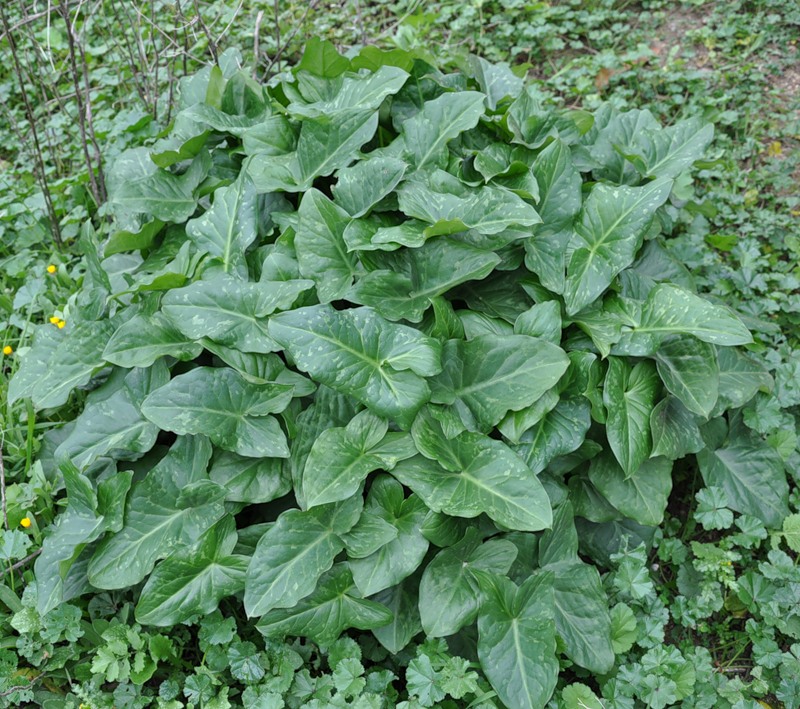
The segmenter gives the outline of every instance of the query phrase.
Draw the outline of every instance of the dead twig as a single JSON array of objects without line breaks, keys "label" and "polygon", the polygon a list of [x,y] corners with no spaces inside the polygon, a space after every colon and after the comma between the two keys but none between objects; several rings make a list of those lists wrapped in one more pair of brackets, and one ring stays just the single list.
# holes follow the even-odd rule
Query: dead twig
[{"label": "dead twig", "polygon": [[13,34],[10,28],[4,4],[0,2],[0,18],[11,52],[12,59],[19,84],[20,91],[34,146],[34,158],[35,172],[42,190],[51,224],[54,241],[59,250],[63,250],[63,242],[60,228],[46,176],[40,143],[34,114],[25,85],[25,79],[19,59],[17,45]]},{"label": "dead twig", "polygon": [[41,554],[42,550],[41,547],[34,552],[30,554],[21,560],[15,563],[4,570],[2,574],[3,576],[9,574],[25,565],[37,557]]}]

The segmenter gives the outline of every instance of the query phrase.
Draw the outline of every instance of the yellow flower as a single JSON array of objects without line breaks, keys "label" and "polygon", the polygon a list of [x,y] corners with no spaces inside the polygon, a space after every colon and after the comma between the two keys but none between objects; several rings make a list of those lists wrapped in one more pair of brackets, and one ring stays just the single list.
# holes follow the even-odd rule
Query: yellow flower
[{"label": "yellow flower", "polygon": [[21,519],[20,524],[23,528],[28,528],[30,527],[32,523],[29,517],[25,517]]},{"label": "yellow flower", "polygon": [[61,320],[58,316],[53,316],[49,318],[49,322],[52,324],[57,325]]},{"label": "yellow flower", "polygon": [[59,320],[56,324],[59,329],[63,329],[65,327],[66,323],[66,321],[64,320]]},{"label": "yellow flower", "polygon": [[46,271],[50,274],[54,274],[58,271],[56,266],[51,264],[52,265],[48,265]]},{"label": "yellow flower", "polygon": [[13,352],[13,348],[9,345],[7,345],[3,347],[2,351],[4,355],[11,355]]},{"label": "yellow flower", "polygon": [[777,157],[782,155],[782,146],[781,142],[777,141],[772,141],[767,149],[767,154],[771,157]]}]

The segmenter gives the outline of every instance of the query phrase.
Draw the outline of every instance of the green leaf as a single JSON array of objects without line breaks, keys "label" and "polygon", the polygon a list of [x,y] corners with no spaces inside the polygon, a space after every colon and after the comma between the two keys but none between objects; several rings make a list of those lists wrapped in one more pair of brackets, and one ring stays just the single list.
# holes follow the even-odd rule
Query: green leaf
[{"label": "green leaf", "polygon": [[257,236],[259,213],[255,189],[251,179],[244,172],[233,184],[217,189],[214,194],[213,205],[201,216],[188,222],[186,226],[187,237],[196,245],[199,250],[221,260],[224,272],[230,272],[246,266],[244,262],[244,252]]},{"label": "green leaf", "polygon": [[368,411],[359,413],[345,428],[332,428],[322,432],[314,443],[307,459],[303,476],[303,495],[308,507],[346,499],[357,493],[361,484],[370,472],[378,469],[391,470],[399,459],[411,457],[416,453],[413,443],[408,435],[391,433],[387,435],[388,423]]},{"label": "green leaf", "polygon": [[168,292],[163,298],[163,311],[174,325],[186,336],[195,340],[206,337],[222,345],[246,352],[268,353],[279,349],[268,334],[266,316],[278,310],[290,308],[299,295],[311,287],[312,282],[307,280],[292,280],[279,282],[253,283],[244,282],[223,274],[218,274],[208,280],[198,281],[189,286]]},{"label": "green leaf", "polygon": [[296,152],[287,154],[275,155],[259,152],[249,159],[245,168],[259,193],[282,191],[291,192],[307,192],[317,177],[330,175],[338,169],[348,166],[357,156],[360,148],[372,138],[378,126],[378,112],[370,109],[355,109],[336,113],[329,118],[305,119],[301,126]]},{"label": "green leaf", "polygon": [[702,158],[706,149],[713,139],[714,129],[712,124],[702,125],[701,119],[694,117],[667,127],[641,131],[636,136],[636,155],[641,157],[633,162],[645,177],[655,177],[676,178],[694,162]]},{"label": "green leaf", "polygon": [[317,190],[311,189],[304,194],[299,207],[295,239],[295,243],[300,271],[303,276],[314,280],[319,298],[323,304],[342,298],[352,284],[356,268],[356,257],[348,252],[343,237],[344,229],[350,221],[349,215]]},{"label": "green leaf", "polygon": [[287,109],[290,115],[301,118],[319,118],[328,119],[340,113],[357,109],[378,109],[386,97],[399,91],[408,79],[408,73],[397,67],[384,65],[374,72],[355,74],[347,74],[337,81],[329,83],[330,93],[322,96],[319,100],[308,103],[293,101]]},{"label": "green leaf", "polygon": [[765,366],[754,358],[736,349],[729,347],[717,347],[719,367],[719,398],[717,409],[723,408],[728,409],[739,408],[749,402],[759,390],[764,391],[770,391],[773,386],[773,381]]},{"label": "green leaf", "polygon": [[663,456],[671,460],[679,459],[690,453],[697,453],[705,447],[696,418],[676,397],[668,396],[653,408],[650,418],[650,426],[653,444],[651,456]]},{"label": "green leaf", "polygon": [[752,337],[747,329],[733,312],[727,307],[713,304],[702,298],[680,287],[670,284],[662,283],[652,288],[643,306],[640,324],[631,330],[629,334],[630,342],[637,347],[636,355],[645,355],[654,353],[665,336],[672,334],[688,334],[708,343],[728,346],[748,344],[752,342]]},{"label": "green leaf", "polygon": [[470,69],[481,89],[487,96],[487,103],[490,110],[494,111],[501,100],[506,97],[516,98],[522,92],[525,81],[513,73],[507,63],[492,63],[480,57],[470,55]]},{"label": "green leaf", "polygon": [[291,488],[291,482],[284,470],[284,460],[280,458],[249,458],[227,451],[223,451],[214,457],[209,472],[210,479],[226,489],[226,501],[253,504],[269,502],[287,494]]},{"label": "green leaf", "polygon": [[611,448],[627,476],[633,475],[642,463],[649,458],[652,448],[652,441],[650,431],[650,419],[660,387],[660,383],[654,364],[647,362],[640,362],[632,367],[623,359],[618,357],[610,357],[608,370],[603,389],[603,399],[607,412],[607,421],[606,432]]},{"label": "green leaf", "polygon": [[[135,458],[151,449],[159,433],[159,428],[145,418],[141,412],[141,404],[150,392],[166,384],[169,378],[168,371],[164,363],[145,369],[136,369],[127,373],[121,372],[88,397],[85,408],[76,419],[69,433],[56,450],[54,456],[56,460],[67,459],[83,470],[100,456],[106,455]],[[121,374],[125,379],[118,385]]]},{"label": "green leaf", "polygon": [[672,181],[662,179],[641,187],[595,185],[583,205],[570,245],[572,252],[567,268],[567,276],[564,293],[567,313],[572,316],[596,300],[608,287],[616,275],[632,264],[656,211],[667,199],[672,188]]},{"label": "green leaf", "polygon": [[563,688],[561,695],[564,709],[605,709],[605,706],[589,687],[581,683],[574,683]]},{"label": "green leaf", "polygon": [[387,157],[375,157],[358,162],[351,167],[343,168],[338,172],[336,185],[332,187],[335,202],[353,218],[357,218],[366,214],[382,199],[394,190],[402,178],[407,168],[404,162],[396,158]]},{"label": "green leaf", "polygon": [[795,513],[786,517],[783,522],[782,533],[787,546],[794,551],[800,553],[800,514]]},{"label": "green leaf", "polygon": [[556,686],[559,668],[556,654],[555,627],[553,617],[553,575],[549,573],[534,575],[518,589],[508,578],[494,577],[492,583],[486,584],[486,598],[481,605],[478,620],[478,655],[484,672],[503,703],[516,709],[544,709]]},{"label": "green leaf", "polygon": [[361,497],[340,505],[329,505],[306,511],[291,509],[282,513],[275,524],[260,538],[247,571],[244,599],[245,609],[249,617],[262,616],[275,608],[291,608],[300,600],[313,592],[319,579],[333,564],[334,558],[344,547],[338,535],[346,533],[356,522],[361,510]]},{"label": "green leaf", "polygon": [[392,320],[405,319],[415,323],[420,321],[434,298],[467,281],[484,279],[501,260],[496,254],[442,236],[408,252],[408,275],[386,270],[371,271],[360,278],[347,296],[354,301],[373,307],[383,316]]},{"label": "green leaf", "polygon": [[561,305],[556,301],[548,301],[533,306],[528,310],[518,316],[514,324],[515,333],[546,340],[556,345],[560,344],[562,333]]},{"label": "green leaf", "polygon": [[72,390],[87,383],[94,372],[104,365],[103,349],[114,330],[114,325],[108,320],[69,324],[61,330],[53,326],[42,326],[36,332],[33,345],[23,358],[8,386],[8,399],[9,405],[23,398],[30,398],[36,410],[60,406],[67,401]]},{"label": "green leaf", "polygon": [[409,644],[414,636],[422,631],[418,603],[418,578],[416,574],[405,579],[398,584],[373,595],[373,600],[382,604],[394,614],[391,623],[372,630],[373,634],[383,647],[393,654],[397,654]]},{"label": "green leaf", "polygon": [[346,564],[337,564],[320,578],[315,590],[306,598],[289,608],[274,608],[262,616],[256,627],[267,638],[282,639],[288,635],[306,637],[317,643],[329,645],[346,629],[370,630],[384,626],[391,622],[393,617],[391,610],[372,600],[363,599],[353,583],[352,576]]},{"label": "green leaf", "polygon": [[244,456],[255,457],[289,457],[289,452],[285,437],[276,419],[268,414],[278,413],[286,408],[293,395],[293,386],[285,384],[269,383],[258,386],[246,380],[234,370],[226,368],[199,367],[189,372],[175,377],[167,384],[151,393],[142,404],[142,414],[164,430],[170,430],[180,434],[206,433],[215,444]]},{"label": "green leaf", "polygon": [[426,553],[429,543],[421,533],[421,526],[428,511],[424,503],[414,494],[405,500],[402,486],[387,475],[382,475],[373,481],[365,507],[366,511],[383,518],[397,529],[397,536],[372,554],[363,558],[351,559],[348,564],[356,584],[363,596],[371,596],[400,582],[416,570]]},{"label": "green leaf", "polygon": [[402,128],[403,143],[406,151],[410,154],[414,166],[418,171],[427,166],[442,166],[446,163],[447,144],[463,132],[474,128],[484,113],[485,96],[479,92],[469,91],[460,91],[444,94],[430,101],[426,101],[418,113],[404,122]]},{"label": "green leaf", "polygon": [[560,140],[555,140],[537,155],[532,167],[540,192],[540,199],[537,208],[542,221],[533,238],[524,240],[526,266],[540,277],[542,284],[553,292],[562,293],[564,289],[566,261],[566,248],[571,236],[573,222],[581,207],[581,182],[580,175],[573,165],[568,146]]},{"label": "green leaf", "polygon": [[715,347],[686,335],[668,337],[661,346],[655,356],[658,373],[666,388],[682,402],[687,409],[707,419],[717,403],[719,388],[719,369]]},{"label": "green leaf", "polygon": [[135,612],[136,620],[144,624],[162,626],[174,626],[198,615],[206,615],[216,610],[219,601],[244,589],[245,575],[249,559],[243,556],[231,554],[237,538],[233,517],[226,516],[202,535],[192,546],[179,550],[156,566],[142,590]]},{"label": "green leaf", "polygon": [[540,223],[541,219],[533,207],[511,191],[491,184],[475,188],[469,187],[452,175],[442,170],[437,170],[415,174],[403,182],[397,192],[400,209],[408,216],[419,219],[432,225],[426,228],[424,233],[426,237],[456,233],[471,229],[480,234],[490,235],[499,233],[510,227],[526,227]]},{"label": "green leaf", "polygon": [[460,517],[473,518],[484,512],[493,520],[510,529],[536,531],[549,527],[552,521],[552,513],[548,496],[535,474],[513,451],[501,442],[479,434],[465,432],[448,440],[442,435],[441,428],[419,418],[412,430],[417,448],[424,454],[399,463],[392,472],[396,478],[416,492],[432,510]]},{"label": "green leaf", "polygon": [[[51,534],[43,539],[41,554],[37,557],[34,568],[37,580],[37,611],[42,617],[62,602],[68,573],[80,554],[86,546],[107,531],[115,531],[113,520],[104,516],[105,508],[101,509],[91,481],[79,473],[74,464],[65,464],[61,467],[67,494],[67,508],[58,516]],[[131,483],[131,473],[121,472],[99,484],[98,494],[102,494],[106,500],[112,499],[117,504],[122,505]]]},{"label": "green leaf", "polygon": [[125,588],[137,584],[151,571],[158,560],[167,556],[177,547],[191,544],[224,514],[224,489],[207,480],[206,467],[211,454],[211,445],[203,437],[180,437],[164,458],[131,490],[125,509],[124,525],[120,531],[103,540],[89,562],[88,575],[90,583],[97,588],[112,589]]},{"label": "green leaf", "polygon": [[537,473],[545,469],[556,457],[572,453],[582,444],[591,425],[590,404],[582,397],[571,397],[560,400],[551,410],[546,412],[532,428],[520,437],[520,445],[517,451],[533,471]]},{"label": "green leaf", "polygon": [[187,170],[180,176],[164,170],[157,170],[134,179],[125,179],[110,195],[109,203],[113,212],[118,214],[122,212],[147,214],[163,222],[182,223],[192,216],[197,206],[196,190],[205,178],[211,166],[211,160],[208,152],[201,152],[192,162]]},{"label": "green leaf", "polygon": [[613,668],[615,660],[611,642],[611,623],[608,607],[609,601],[603,588],[599,572],[595,567],[577,560],[563,561],[546,567],[553,575],[554,616],[557,633],[564,643],[567,656],[579,665],[596,674],[605,674]]},{"label": "green leaf", "polygon": [[272,317],[269,324],[269,334],[287,350],[300,370],[308,372],[314,380],[355,397],[380,416],[392,419],[402,426],[409,426],[416,412],[429,399],[429,388],[423,377],[433,375],[441,369],[439,343],[411,328],[387,322],[368,307],[337,311],[327,304],[298,309]]},{"label": "green leaf", "polygon": [[422,625],[428,637],[443,637],[452,635],[476,619],[481,595],[479,585],[471,570],[476,569],[503,575],[507,573],[517,554],[517,548],[507,540],[495,539],[482,543],[480,533],[471,527],[460,542],[439,552],[425,568],[419,587],[419,608]]},{"label": "green leaf", "polygon": [[589,469],[589,478],[594,485],[613,506],[626,516],[645,526],[656,526],[662,523],[672,487],[672,462],[664,457],[652,458],[642,463],[632,475],[627,476],[612,455],[605,452],[592,459]]},{"label": "green leaf", "polygon": [[385,545],[398,537],[398,530],[394,525],[376,512],[370,511],[364,511],[355,526],[346,535],[340,535],[350,559],[364,558],[372,554]]},{"label": "green leaf", "polygon": [[523,335],[482,335],[470,340],[450,340],[445,343],[442,355],[443,372],[431,381],[432,402],[454,405],[465,425],[488,431],[500,422],[507,412],[520,410],[534,403],[549,389],[555,385],[569,366],[569,360],[563,350],[549,342]]},{"label": "green leaf", "polygon": [[155,313],[149,316],[135,315],[120,326],[107,342],[103,354],[104,360],[123,367],[150,367],[159,358],[167,356],[182,360],[191,360],[199,356],[203,349],[201,345],[179,331],[163,313]]},{"label": "green leaf", "polygon": [[704,449],[697,454],[697,460],[705,485],[720,487],[727,496],[730,508],[738,512],[756,517],[762,520],[767,527],[777,530],[788,513],[788,487],[783,462],[776,450],[751,433],[740,421],[733,421],[728,439],[720,447]]},{"label": "green leaf", "polygon": [[307,71],[318,76],[331,78],[336,77],[347,71],[350,66],[350,61],[338,53],[334,45],[330,41],[311,36],[307,42],[302,58],[296,67],[296,71]]}]

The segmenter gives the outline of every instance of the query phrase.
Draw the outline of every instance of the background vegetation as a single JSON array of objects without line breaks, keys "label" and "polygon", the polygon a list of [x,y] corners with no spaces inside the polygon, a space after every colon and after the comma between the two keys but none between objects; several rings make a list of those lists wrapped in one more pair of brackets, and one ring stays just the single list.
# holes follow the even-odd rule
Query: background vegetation
[{"label": "background vegetation", "polygon": [[[745,411],[745,418],[781,455],[794,475],[790,515],[778,531],[729,510],[724,496],[690,473],[676,482],[667,518],[650,545],[612,558],[603,582],[610,597],[634,610],[628,633],[618,637],[619,668],[612,680],[580,676],[557,696],[562,706],[781,706],[800,707],[799,554],[797,408],[800,404],[800,285],[797,261],[800,254],[800,152],[800,9],[793,0],[749,2],[493,2],[139,2],[97,1],[4,5],[0,91],[4,132],[0,141],[0,269],[4,387],[30,343],[33,325],[70,318],[66,303],[87,275],[77,242],[83,224],[90,218],[102,240],[106,229],[104,170],[125,147],[154,143],[171,122],[181,79],[235,46],[241,49],[243,61],[259,79],[274,75],[297,58],[308,37],[325,37],[344,49],[368,43],[414,50],[444,65],[460,66],[469,52],[512,64],[516,73],[532,77],[544,105],[594,108],[607,101],[621,108],[647,108],[665,125],[693,115],[715,123],[715,140],[671,232],[668,248],[688,267],[700,289],[736,308],[757,338],[753,349],[768,363],[775,381],[774,395],[760,394]],[[31,606],[31,560],[64,495],[43,467],[42,435],[72,413],[36,414],[25,401],[8,408],[2,391],[3,523],[0,552],[6,570],[0,592],[0,699],[12,707],[28,701],[55,706],[228,706],[228,685],[243,688],[253,706],[300,706],[310,705],[299,677],[310,670],[333,706],[368,706],[396,675],[405,679],[407,706],[427,706],[467,696],[478,707],[488,688],[478,671],[439,643],[426,643],[390,660],[374,645],[344,640],[323,649],[309,644],[265,644],[251,627],[214,614],[193,630],[181,627],[159,634],[134,624],[130,599],[119,593],[99,594],[38,619]]]}]

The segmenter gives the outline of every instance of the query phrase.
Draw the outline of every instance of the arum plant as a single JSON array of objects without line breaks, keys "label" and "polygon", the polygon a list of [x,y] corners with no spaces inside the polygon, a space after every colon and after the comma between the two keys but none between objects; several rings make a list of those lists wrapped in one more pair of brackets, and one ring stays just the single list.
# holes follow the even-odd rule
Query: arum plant
[{"label": "arum plant", "polygon": [[462,73],[446,73],[402,51],[383,53],[371,47],[348,59],[324,42],[312,42],[300,65],[267,86],[256,84],[227,57],[182,84],[180,112],[168,137],[124,153],[109,166],[108,185],[114,229],[102,242],[86,227],[87,275],[64,328],[42,327],[9,387],[11,402],[27,397],[38,410],[81,401],[80,414],[48,437],[41,461],[46,473],[66,484],[67,506],[49,532],[35,567],[40,612],[95,589],[132,589],[140,623],[169,627],[234,603],[270,638],[301,636],[326,644],[351,629],[370,632],[392,654],[418,636],[445,637],[473,650],[503,705],[515,709],[546,706],[564,660],[595,674],[612,670],[614,622],[600,577],[604,562],[626,541],[638,546],[664,518],[676,464],[697,466],[706,483],[724,491],[729,507],[777,529],[788,512],[783,460],[744,422],[740,410],[771,378],[744,348],[752,337],[730,308],[696,294],[690,273],[670,256],[663,242],[686,195],[692,167],[712,138],[712,128],[694,119],[663,129],[648,112],[602,107],[594,113],[546,108],[509,68],[477,59]]}]

